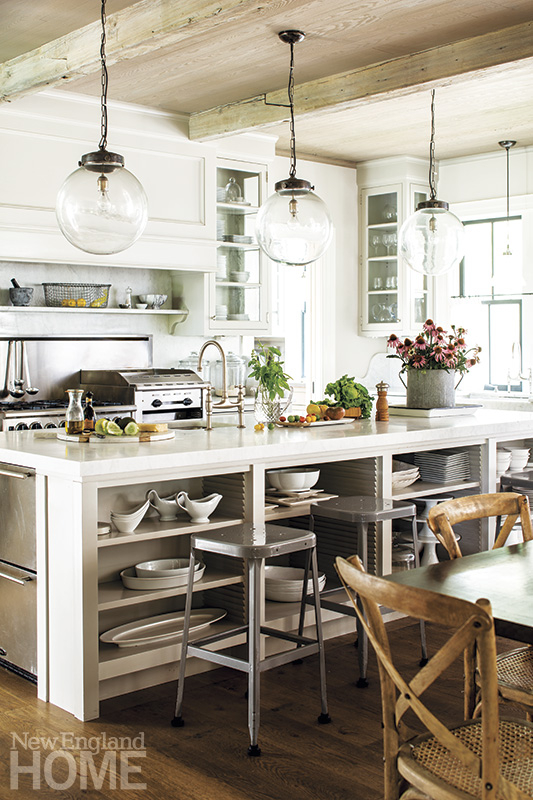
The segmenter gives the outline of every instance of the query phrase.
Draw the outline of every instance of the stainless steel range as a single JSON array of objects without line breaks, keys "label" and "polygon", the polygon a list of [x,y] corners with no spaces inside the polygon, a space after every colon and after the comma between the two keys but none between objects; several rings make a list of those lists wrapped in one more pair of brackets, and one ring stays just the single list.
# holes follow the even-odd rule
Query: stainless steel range
[{"label": "stainless steel range", "polygon": [[211,386],[192,370],[180,369],[159,369],[151,368],[138,370],[134,369],[114,370],[80,370],[80,387],[86,390],[90,389],[97,396],[105,396],[106,400],[117,404],[134,406],[136,410],[132,415],[139,422],[148,422],[201,419],[204,412],[204,394]]},{"label": "stainless steel range", "polygon": [[[22,402],[0,402],[0,431],[65,427],[65,414],[68,401],[61,399],[56,400],[34,400]],[[97,416],[123,415],[129,413],[133,416],[135,412],[135,405],[125,405],[101,400],[97,400],[94,404]]]}]

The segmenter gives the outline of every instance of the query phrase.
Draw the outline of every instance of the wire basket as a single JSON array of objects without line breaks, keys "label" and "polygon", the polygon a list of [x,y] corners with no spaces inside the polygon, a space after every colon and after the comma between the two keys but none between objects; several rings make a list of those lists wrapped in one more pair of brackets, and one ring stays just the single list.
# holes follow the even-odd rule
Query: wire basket
[{"label": "wire basket", "polygon": [[110,284],[105,285],[101,284],[75,283],[43,283],[45,305],[51,307],[106,308],[108,303]]}]

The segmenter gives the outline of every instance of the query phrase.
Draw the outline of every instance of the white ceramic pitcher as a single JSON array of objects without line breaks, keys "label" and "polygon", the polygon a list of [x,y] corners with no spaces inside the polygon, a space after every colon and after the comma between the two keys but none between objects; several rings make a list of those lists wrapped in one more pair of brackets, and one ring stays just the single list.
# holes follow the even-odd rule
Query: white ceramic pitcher
[{"label": "white ceramic pitcher", "polygon": [[186,511],[189,515],[193,523],[205,523],[209,522],[209,517],[214,511],[222,498],[222,495],[215,493],[197,500],[190,499],[187,492],[181,491],[176,496],[176,501],[179,507]]},{"label": "white ceramic pitcher", "polygon": [[161,499],[155,489],[149,489],[146,494],[146,498],[154,509],[155,508],[159,515],[161,521],[169,521],[175,519],[178,514],[178,506],[176,500],[176,494]]}]

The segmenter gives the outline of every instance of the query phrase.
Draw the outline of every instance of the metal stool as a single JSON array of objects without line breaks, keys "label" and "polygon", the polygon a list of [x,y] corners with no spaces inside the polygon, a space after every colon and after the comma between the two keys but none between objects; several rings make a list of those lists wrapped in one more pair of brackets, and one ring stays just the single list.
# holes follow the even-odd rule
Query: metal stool
[{"label": "metal stool", "polygon": [[[248,724],[251,743],[247,753],[251,756],[259,756],[261,752],[257,742],[260,716],[260,673],[267,670],[318,652],[320,677],[321,711],[318,722],[324,724],[330,722],[327,706],[324,656],[316,550],[316,537],[312,532],[271,525],[254,526],[247,523],[210,532],[208,531],[192,535],[178,686],[175,715],[171,725],[178,727],[183,726],[182,712],[186,659],[189,655],[248,673]],[[198,550],[246,560],[248,580],[247,595],[247,624],[233,629],[189,642],[189,627],[192,602],[195,557]],[[302,601],[306,595],[308,571],[311,566],[315,607],[316,639],[302,636],[306,603],[301,603],[298,635],[262,626],[260,622],[261,610],[261,569],[265,559],[299,551],[308,551],[302,587]],[[206,649],[210,644],[247,632],[248,657],[245,659]],[[278,638],[297,644],[294,649],[262,658],[260,654],[260,634]]]},{"label": "metal stool", "polygon": [[[346,496],[310,505],[311,529],[315,530],[315,522],[319,519],[336,520],[352,524],[357,532],[357,552],[366,570],[368,562],[368,524],[387,520],[412,518],[412,531],[415,560],[415,565],[419,567],[418,538],[416,515],[416,507],[414,503],[375,498],[367,496]],[[361,623],[357,617],[359,678],[356,685],[361,688],[367,687],[368,642]],[[320,600],[322,608],[351,616],[357,616],[353,607],[326,599],[328,595],[339,591],[338,587],[321,592]],[[427,661],[425,625],[421,619],[420,626],[422,659],[419,663],[423,666]],[[302,603],[308,603],[313,601],[302,597]],[[358,605],[363,612],[362,603],[358,598]]]}]

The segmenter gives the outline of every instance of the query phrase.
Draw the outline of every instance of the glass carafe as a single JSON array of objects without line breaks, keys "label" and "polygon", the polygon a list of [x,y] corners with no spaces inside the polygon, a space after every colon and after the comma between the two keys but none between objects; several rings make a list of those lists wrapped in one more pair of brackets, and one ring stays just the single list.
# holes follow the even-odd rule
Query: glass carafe
[{"label": "glass carafe", "polygon": [[67,392],[69,399],[69,404],[66,413],[65,430],[67,434],[79,434],[83,432],[84,426],[84,412],[82,406],[82,402],[83,390],[79,389],[68,389]]}]

